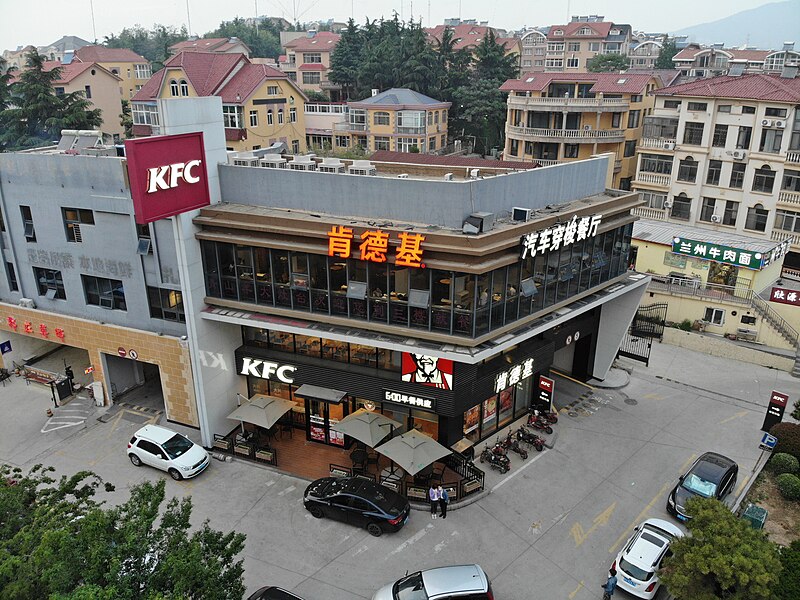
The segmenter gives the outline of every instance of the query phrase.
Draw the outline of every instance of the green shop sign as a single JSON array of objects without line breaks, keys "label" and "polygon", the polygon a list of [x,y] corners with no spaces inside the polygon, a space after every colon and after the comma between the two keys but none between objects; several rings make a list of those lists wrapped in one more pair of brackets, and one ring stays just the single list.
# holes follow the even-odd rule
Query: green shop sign
[{"label": "green shop sign", "polygon": [[716,244],[675,237],[672,242],[672,252],[678,254],[709,260],[755,270],[759,270],[768,264],[771,258],[770,253],[764,254],[757,252]]}]

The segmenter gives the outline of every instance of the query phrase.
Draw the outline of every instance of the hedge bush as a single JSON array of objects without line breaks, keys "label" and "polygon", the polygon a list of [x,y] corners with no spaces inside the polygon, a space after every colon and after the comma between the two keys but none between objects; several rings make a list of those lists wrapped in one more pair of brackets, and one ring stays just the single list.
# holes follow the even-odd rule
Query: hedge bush
[{"label": "hedge bush", "polygon": [[777,485],[779,490],[783,497],[789,500],[800,500],[800,477],[789,473],[785,473],[777,477]]},{"label": "hedge bush", "polygon": [[796,457],[784,452],[780,452],[772,456],[767,466],[768,469],[777,475],[780,475],[786,473],[797,473],[800,469],[800,462]]},{"label": "hedge bush", "polygon": [[800,460],[800,424],[787,422],[779,423],[772,427],[769,433],[779,439],[774,450],[775,453],[787,453],[792,455]]}]

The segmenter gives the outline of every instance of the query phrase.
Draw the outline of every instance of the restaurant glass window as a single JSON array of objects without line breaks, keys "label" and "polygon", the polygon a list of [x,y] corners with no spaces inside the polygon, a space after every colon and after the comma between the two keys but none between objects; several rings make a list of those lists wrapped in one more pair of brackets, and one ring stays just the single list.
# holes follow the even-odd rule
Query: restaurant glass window
[{"label": "restaurant glass window", "polygon": [[510,386],[500,392],[499,396],[498,417],[498,427],[502,428],[513,420],[514,412],[514,392],[515,386]]},{"label": "restaurant glass window", "polygon": [[274,275],[275,287],[275,300],[277,306],[291,307],[290,278],[288,252],[283,250],[271,250],[272,260],[272,271]]},{"label": "restaurant glass window", "polygon": [[236,248],[236,272],[239,290],[239,300],[245,302],[255,303],[255,288],[252,251],[250,247],[237,245]]},{"label": "restaurant glass window", "polygon": [[265,248],[254,248],[253,250],[255,265],[255,273],[256,287],[257,303],[261,304],[272,305],[274,301],[274,296],[271,281],[270,251]]},{"label": "restaurant glass window", "polygon": [[413,420],[413,428],[418,431],[430,437],[435,440],[438,439],[438,416],[436,413],[414,409],[411,409],[411,416]]},{"label": "restaurant glass window", "polygon": [[269,344],[272,349],[294,353],[293,335],[287,333],[273,330],[269,330]]},{"label": "restaurant glass window", "polygon": [[497,429],[497,394],[494,394],[482,402],[481,429],[481,437],[483,438],[492,433]]},{"label": "restaurant glass window", "polygon": [[519,263],[515,263],[507,267],[507,279],[505,293],[505,323],[511,322],[517,319],[518,310],[520,298],[519,294],[520,284],[520,270]]},{"label": "restaurant glass window", "polygon": [[377,348],[377,354],[378,368],[389,371],[397,372],[401,372],[401,366],[402,352],[390,350],[383,348]]},{"label": "restaurant glass window", "polygon": [[575,253],[578,260],[578,285],[576,293],[580,293],[586,291],[591,285],[591,254],[593,247],[593,240],[590,238],[576,243]]},{"label": "restaurant glass window", "polygon": [[504,320],[504,302],[506,287],[506,268],[502,267],[493,271],[492,276],[491,301],[491,328],[496,329],[503,326]]},{"label": "restaurant glass window", "polygon": [[330,298],[330,303],[331,313],[335,315],[348,315],[347,296],[347,286],[348,276],[347,263],[342,260],[334,258],[329,258],[329,267],[330,287],[331,291]]},{"label": "restaurant glass window", "polygon": [[601,269],[601,274],[600,278],[601,282],[607,281],[610,277],[612,262],[611,258],[612,256],[614,245],[614,231],[612,230],[603,234],[603,254],[605,258],[605,263]]},{"label": "restaurant glass window", "polygon": [[328,440],[331,445],[344,447],[345,443],[344,434],[329,429],[343,419],[346,415],[346,404],[329,404],[327,405],[328,411]]},{"label": "restaurant glass window", "polygon": [[370,346],[357,344],[350,344],[350,360],[351,364],[357,364],[372,367],[377,367],[377,355],[376,348]]},{"label": "restaurant glass window", "polygon": [[245,327],[243,338],[246,345],[262,348],[269,348],[269,330],[266,329]]},{"label": "restaurant glass window", "polygon": [[429,269],[413,268],[408,270],[410,271],[409,292],[408,296],[409,316],[410,326],[425,329],[429,329],[429,324],[431,297],[430,280],[431,273]]},{"label": "restaurant glass window", "polygon": [[544,307],[552,306],[557,300],[557,293],[559,277],[560,257],[560,250],[555,250],[547,253],[545,258],[546,262],[542,266],[542,270],[538,274],[539,280],[542,284]]},{"label": "restaurant glass window", "polygon": [[453,284],[453,299],[455,306],[453,321],[453,333],[472,336],[472,329],[473,321],[472,316],[475,303],[475,275],[455,274]]},{"label": "restaurant glass window", "polygon": [[475,335],[479,336],[489,331],[489,308],[490,282],[491,278],[489,274],[484,273],[477,276],[477,282],[476,286],[477,296],[477,307],[475,313],[475,320],[476,324],[475,331]]},{"label": "restaurant glass window", "polygon": [[368,292],[366,263],[362,261],[350,260],[348,266],[349,279],[347,285],[346,292],[350,313],[350,317],[365,320],[367,319],[367,296]]},{"label": "restaurant glass window", "polygon": [[544,274],[547,267],[547,257],[543,254],[539,254],[534,258],[533,267],[533,275],[535,288],[537,290],[533,297],[533,303],[532,312],[536,312],[543,309],[544,306],[545,296]]},{"label": "restaurant glass window", "polygon": [[443,331],[449,333],[451,329],[451,319],[453,304],[453,273],[448,271],[432,270],[431,325],[432,330]]},{"label": "restaurant glass window", "polygon": [[296,352],[298,354],[320,357],[321,355],[321,342],[319,337],[299,335],[294,335]]},{"label": "restaurant glass window", "polygon": [[514,413],[516,417],[526,413],[530,403],[533,381],[539,377],[535,375],[521,381],[516,384],[514,404]]},{"label": "restaurant glass window", "polygon": [[463,435],[473,443],[479,441],[480,437],[480,426],[481,404],[479,404],[465,411],[463,425]]},{"label": "restaurant glass window", "polygon": [[327,257],[321,255],[309,254],[309,281],[311,289],[311,312],[327,314],[329,312],[328,291],[328,278],[327,267],[328,261]]},{"label": "restaurant glass window", "polygon": [[203,266],[205,277],[206,292],[208,296],[217,297],[221,297],[221,288],[215,242],[203,240],[201,242]]},{"label": "restaurant glass window", "polygon": [[535,282],[533,267],[534,258],[529,256],[522,260],[520,272],[519,303],[519,318],[524,318],[532,313],[535,298],[538,293],[538,289]]},{"label": "restaurant glass window", "polygon": [[323,339],[321,344],[322,358],[342,362],[348,362],[348,344],[344,342],[326,339]]},{"label": "restaurant glass window", "polygon": [[389,322],[395,325],[408,326],[408,297],[410,268],[390,268],[389,273]]},{"label": "restaurant glass window", "polygon": [[310,300],[308,266],[308,255],[305,253],[290,252],[291,283],[292,297],[294,308],[300,310],[310,310]]},{"label": "restaurant glass window", "polygon": [[369,320],[384,323],[388,320],[388,269],[386,264],[369,263],[368,268]]}]

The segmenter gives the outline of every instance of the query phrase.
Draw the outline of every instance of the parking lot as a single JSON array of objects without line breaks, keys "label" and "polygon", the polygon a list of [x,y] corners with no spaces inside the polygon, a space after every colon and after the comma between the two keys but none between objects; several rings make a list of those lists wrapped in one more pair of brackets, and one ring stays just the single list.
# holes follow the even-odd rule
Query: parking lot
[{"label": "parking lot", "polygon": [[[557,435],[554,447],[539,453],[532,451],[526,462],[512,454],[509,474],[487,471],[487,492],[478,501],[450,512],[448,520],[432,520],[426,511],[414,511],[405,529],[377,538],[341,523],[314,519],[302,508],[302,493],[308,482],[250,463],[216,461],[197,479],[179,483],[148,467],[134,468],[125,456],[125,442],[151,415],[125,409],[99,422],[103,409],[90,408],[84,423],[46,431],[46,409],[53,406],[47,390],[15,381],[0,389],[0,460],[26,467],[42,461],[67,474],[88,467],[118,487],[108,498],[111,503],[126,499],[128,488],[145,479],[166,478],[168,495],[193,496],[195,523],[209,519],[213,528],[246,532],[245,582],[250,592],[263,585],[282,585],[309,600],[370,598],[379,587],[411,571],[452,564],[479,562],[490,577],[497,599],[587,600],[598,597],[608,567],[636,524],[651,516],[671,520],[665,509],[666,496],[681,472],[701,453],[712,449],[737,461],[740,471],[737,492],[743,488],[760,454],[761,424],[771,388],[784,391],[793,403],[800,393],[798,382],[786,373],[709,357],[670,346],[655,345],[650,369],[636,364],[629,385],[617,390],[593,389],[557,378],[556,397],[560,406],[576,402],[555,427]],[[197,432],[175,426],[197,440]]]}]

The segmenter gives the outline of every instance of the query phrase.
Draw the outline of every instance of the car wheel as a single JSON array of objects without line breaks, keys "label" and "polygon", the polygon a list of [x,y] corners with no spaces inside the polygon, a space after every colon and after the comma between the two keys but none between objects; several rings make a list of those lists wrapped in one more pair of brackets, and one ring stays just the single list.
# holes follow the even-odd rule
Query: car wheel
[{"label": "car wheel", "polygon": [[324,515],[322,509],[318,506],[312,505],[307,509],[311,515],[315,518],[319,519],[323,517]]},{"label": "car wheel", "polygon": [[140,458],[135,454],[131,453],[130,455],[129,453],[129,458],[132,464],[137,467],[141,466],[142,463]]},{"label": "car wheel", "polygon": [[181,474],[178,470],[172,468],[168,470],[169,475],[171,476],[173,480],[178,481],[182,480],[183,478]]},{"label": "car wheel", "polygon": [[383,531],[379,524],[372,522],[367,525],[367,530],[372,536],[379,537],[382,535]]}]

